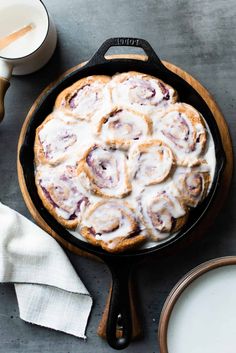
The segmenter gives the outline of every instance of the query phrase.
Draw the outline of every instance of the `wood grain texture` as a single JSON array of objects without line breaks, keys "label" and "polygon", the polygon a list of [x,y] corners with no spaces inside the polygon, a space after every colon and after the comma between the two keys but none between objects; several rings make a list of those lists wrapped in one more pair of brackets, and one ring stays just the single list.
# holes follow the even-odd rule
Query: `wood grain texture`
[{"label": "wood grain texture", "polygon": [[[139,316],[137,310],[138,306],[137,304],[138,304],[136,299],[137,297],[133,281],[130,281],[129,286],[130,304],[131,308],[132,330],[132,340],[137,339],[141,337],[142,335],[142,327]],[[107,298],[107,299],[104,311],[97,330],[97,333],[101,338],[106,339],[106,332],[107,322],[109,310],[111,294],[111,287]],[[117,337],[122,337],[122,330],[117,329],[116,333]]]},{"label": "wood grain texture", "polygon": [[[163,61],[164,65],[169,69],[181,77],[194,87],[206,102],[214,117],[218,126],[223,143],[223,147],[226,155],[226,164],[222,175],[221,180],[214,202],[209,210],[198,226],[194,229],[194,233],[190,240],[191,241],[206,232],[209,227],[214,221],[225,201],[227,197],[232,177],[233,167],[233,153],[231,140],[228,128],[223,116],[219,108],[211,95],[196,79],[186,72],[173,64]],[[50,228],[38,213],[28,193],[19,159],[19,151],[24,139],[27,128],[32,115],[44,93],[50,89],[56,82],[52,82],[41,94],[36,100],[32,106],[26,118],[21,131],[18,144],[18,155],[17,166],[19,183],[25,203],[36,223],[58,241],[66,248],[76,254],[82,256],[86,256],[98,260],[98,258],[79,249],[63,239]],[[133,338],[140,336],[141,330],[136,311],[132,299],[131,299],[133,330]],[[105,338],[106,323],[110,297],[108,297],[106,307],[101,321],[99,325],[98,332],[100,336]],[[146,57],[142,55],[114,55],[106,57],[110,59],[115,58],[131,58],[141,60],[146,60]],[[82,63],[72,68],[59,77],[59,80],[69,73],[84,65],[86,63]]]}]

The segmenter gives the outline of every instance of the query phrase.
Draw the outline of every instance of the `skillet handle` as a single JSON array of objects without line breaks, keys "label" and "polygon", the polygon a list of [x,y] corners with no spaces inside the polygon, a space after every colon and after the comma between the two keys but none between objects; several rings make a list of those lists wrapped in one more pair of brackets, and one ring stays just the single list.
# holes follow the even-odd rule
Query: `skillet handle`
[{"label": "skillet handle", "polygon": [[95,65],[105,63],[106,63],[110,60],[105,58],[105,55],[109,49],[109,48],[114,47],[123,47],[121,46],[137,47],[143,49],[143,50],[147,56],[147,62],[148,64],[152,63],[156,65],[161,68],[165,68],[161,61],[151,46],[146,40],[138,38],[120,37],[116,37],[118,38],[111,38],[106,40],[92,57],[89,61],[87,65],[89,66],[91,65]]},{"label": "skillet handle", "polygon": [[[110,304],[108,315],[107,325],[106,330],[106,336],[108,344],[113,348],[119,350],[126,348],[129,344],[131,340],[132,336],[132,328],[131,309],[129,293],[129,283],[130,275],[132,267],[129,262],[124,261],[123,263],[119,262],[113,262],[109,261],[107,263],[109,267],[112,274],[112,286]],[[117,338],[117,331],[122,332],[122,336]]]},{"label": "skillet handle", "polygon": [[[134,280],[131,278],[129,282],[129,294],[131,310],[132,328],[132,341],[138,339],[142,336],[142,327],[137,310],[138,305],[137,304],[137,291],[135,283],[134,285]],[[106,333],[108,314],[110,304],[111,294],[111,286],[110,289],[109,294],[108,296],[103,314],[98,326],[97,333],[101,338],[106,339]],[[122,330],[117,327],[117,335],[122,335]]]}]

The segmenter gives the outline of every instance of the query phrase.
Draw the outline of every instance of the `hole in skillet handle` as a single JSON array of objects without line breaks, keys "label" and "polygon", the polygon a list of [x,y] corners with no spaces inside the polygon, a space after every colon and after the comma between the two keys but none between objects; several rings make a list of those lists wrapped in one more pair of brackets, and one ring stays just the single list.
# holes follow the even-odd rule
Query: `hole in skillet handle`
[{"label": "hole in skillet handle", "polygon": [[118,38],[111,38],[106,40],[92,57],[89,61],[86,66],[91,66],[100,64],[105,63],[106,63],[110,60],[105,58],[105,55],[110,48],[113,47],[121,47],[125,46],[132,47],[137,47],[143,49],[143,50],[147,56],[147,61],[145,61],[149,64],[152,63],[159,67],[159,69],[165,69],[165,66],[164,66],[152,47],[151,46],[146,40],[138,38],[120,37],[116,37]]}]

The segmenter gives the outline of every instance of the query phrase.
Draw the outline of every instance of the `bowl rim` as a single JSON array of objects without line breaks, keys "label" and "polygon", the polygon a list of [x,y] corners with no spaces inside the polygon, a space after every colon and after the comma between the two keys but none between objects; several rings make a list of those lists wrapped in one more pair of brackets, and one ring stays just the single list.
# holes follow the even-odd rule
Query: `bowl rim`
[{"label": "bowl rim", "polygon": [[167,297],[163,306],[160,317],[158,329],[158,341],[159,345],[160,353],[169,353],[168,348],[167,339],[168,327],[170,318],[175,305],[182,294],[187,288],[190,285],[197,279],[208,272],[221,267],[233,265],[236,265],[236,256],[223,256],[225,257],[220,257],[212,259],[201,264],[195,267],[182,277],[173,288]]}]

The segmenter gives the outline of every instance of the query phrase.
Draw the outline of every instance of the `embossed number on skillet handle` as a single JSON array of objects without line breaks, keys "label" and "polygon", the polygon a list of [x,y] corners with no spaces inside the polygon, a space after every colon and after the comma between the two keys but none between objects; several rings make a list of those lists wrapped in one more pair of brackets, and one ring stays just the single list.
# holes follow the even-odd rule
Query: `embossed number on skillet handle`
[{"label": "embossed number on skillet handle", "polygon": [[105,58],[105,55],[109,49],[109,48],[114,47],[123,47],[121,46],[137,47],[143,49],[143,50],[147,56],[147,63],[153,63],[157,64],[162,67],[164,67],[161,61],[151,46],[146,40],[138,38],[120,37],[116,37],[118,38],[111,38],[106,40],[92,57],[88,63],[89,67],[91,65],[101,64],[109,61],[109,60]]}]

